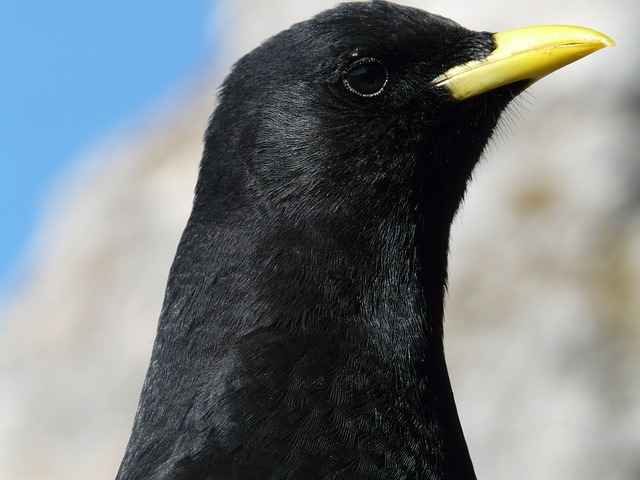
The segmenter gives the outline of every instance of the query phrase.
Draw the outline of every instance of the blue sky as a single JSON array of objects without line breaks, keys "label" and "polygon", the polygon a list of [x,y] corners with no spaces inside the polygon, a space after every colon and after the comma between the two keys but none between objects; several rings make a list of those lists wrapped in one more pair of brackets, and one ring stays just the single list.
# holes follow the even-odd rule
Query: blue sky
[{"label": "blue sky", "polygon": [[53,183],[78,155],[124,120],[157,101],[212,57],[212,34],[210,30],[213,0],[0,0],[0,285],[10,282],[23,257]]}]

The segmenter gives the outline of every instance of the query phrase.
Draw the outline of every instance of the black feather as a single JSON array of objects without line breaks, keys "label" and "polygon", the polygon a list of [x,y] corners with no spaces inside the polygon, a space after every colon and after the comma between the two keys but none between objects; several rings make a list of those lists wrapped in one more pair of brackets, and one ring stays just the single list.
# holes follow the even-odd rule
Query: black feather
[{"label": "black feather", "polygon": [[[448,93],[428,83],[451,66],[487,56],[495,47],[490,33],[468,31],[450,20],[406,7],[380,2],[343,4],[277,35],[240,60],[226,80],[208,129],[193,208],[171,270],[153,354],[131,438],[117,479],[475,479],[453,399],[443,353],[442,322],[449,230],[470,175],[505,106],[522,89],[519,85],[505,87],[464,102],[454,102]],[[364,98],[345,86],[345,77],[356,62],[369,57],[384,66],[388,79],[381,93]]]}]

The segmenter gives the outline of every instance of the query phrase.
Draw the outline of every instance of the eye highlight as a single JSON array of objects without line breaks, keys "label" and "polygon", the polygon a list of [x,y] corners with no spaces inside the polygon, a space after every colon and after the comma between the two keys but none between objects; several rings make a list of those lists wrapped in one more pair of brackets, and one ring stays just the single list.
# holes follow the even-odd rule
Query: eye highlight
[{"label": "eye highlight", "polygon": [[354,63],[347,71],[343,82],[348,89],[359,96],[368,97],[372,97],[381,93],[385,86],[388,80],[388,74],[386,68],[378,60],[371,58],[362,58]]}]

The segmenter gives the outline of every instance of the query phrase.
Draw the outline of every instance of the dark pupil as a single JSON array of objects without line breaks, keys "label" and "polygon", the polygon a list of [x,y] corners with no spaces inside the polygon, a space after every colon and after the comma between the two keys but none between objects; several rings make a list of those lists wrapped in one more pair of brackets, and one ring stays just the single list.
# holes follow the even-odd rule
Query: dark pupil
[{"label": "dark pupil", "polygon": [[367,63],[354,68],[348,75],[348,85],[355,90],[355,91],[364,95],[371,95],[380,91],[384,86],[386,79],[386,72],[383,66],[377,63]]}]

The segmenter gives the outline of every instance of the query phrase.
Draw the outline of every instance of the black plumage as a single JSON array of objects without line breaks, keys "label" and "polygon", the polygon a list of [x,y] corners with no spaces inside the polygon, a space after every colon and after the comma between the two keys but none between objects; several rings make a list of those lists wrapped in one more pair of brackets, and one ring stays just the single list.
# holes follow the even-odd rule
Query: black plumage
[{"label": "black plumage", "polygon": [[529,82],[515,82],[460,102],[431,81],[454,66],[487,57],[496,47],[492,33],[470,31],[447,19],[409,8],[376,1],[342,5],[277,35],[239,61],[225,82],[208,128],[192,212],[171,269],[153,353],[129,444],[117,479],[470,479],[475,477],[456,410],[443,354],[443,307],[450,226],[472,172],[504,108]]}]

